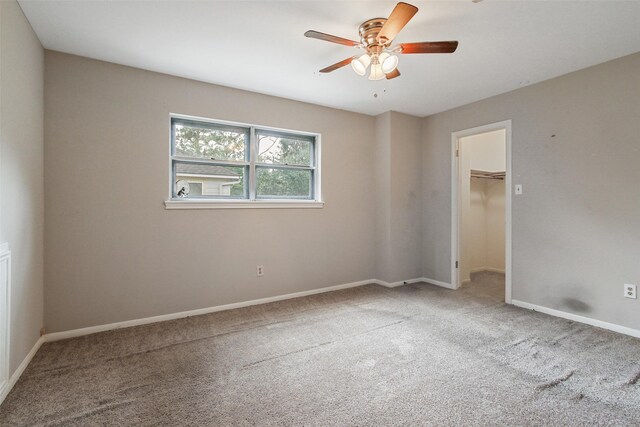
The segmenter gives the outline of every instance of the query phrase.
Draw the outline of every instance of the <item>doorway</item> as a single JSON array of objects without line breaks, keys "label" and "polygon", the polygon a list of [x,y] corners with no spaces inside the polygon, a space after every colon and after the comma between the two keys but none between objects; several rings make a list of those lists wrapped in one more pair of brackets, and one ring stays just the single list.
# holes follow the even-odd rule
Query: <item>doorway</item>
[{"label": "doorway", "polygon": [[456,290],[476,277],[478,281],[496,275],[500,281],[504,280],[504,301],[511,304],[511,124],[509,120],[452,133],[452,285]]}]

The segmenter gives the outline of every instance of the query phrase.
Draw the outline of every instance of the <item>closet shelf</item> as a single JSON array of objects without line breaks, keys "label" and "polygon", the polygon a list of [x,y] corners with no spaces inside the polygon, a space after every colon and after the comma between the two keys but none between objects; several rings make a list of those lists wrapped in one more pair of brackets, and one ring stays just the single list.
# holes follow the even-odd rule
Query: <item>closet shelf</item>
[{"label": "closet shelf", "polygon": [[493,172],[478,170],[473,170],[472,168],[471,173],[471,177],[474,178],[496,179],[500,180],[504,180],[505,178],[505,173],[504,171],[498,172]]}]

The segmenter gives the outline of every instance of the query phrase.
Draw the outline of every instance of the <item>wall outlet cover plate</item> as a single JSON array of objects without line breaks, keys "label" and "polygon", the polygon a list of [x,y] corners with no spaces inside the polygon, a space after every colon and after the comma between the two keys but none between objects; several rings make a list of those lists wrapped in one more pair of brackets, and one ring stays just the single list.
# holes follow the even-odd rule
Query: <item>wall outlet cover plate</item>
[{"label": "wall outlet cover plate", "polygon": [[630,298],[635,299],[637,298],[637,288],[635,284],[625,284],[624,287],[624,295],[626,298]]}]

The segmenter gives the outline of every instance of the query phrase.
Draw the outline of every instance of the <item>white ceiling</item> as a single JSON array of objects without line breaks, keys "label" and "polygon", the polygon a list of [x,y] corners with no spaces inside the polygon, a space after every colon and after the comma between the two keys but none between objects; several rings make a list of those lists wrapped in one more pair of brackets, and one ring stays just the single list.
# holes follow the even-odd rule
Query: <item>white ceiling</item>
[{"label": "white ceiling", "polygon": [[402,76],[394,80],[373,82],[358,76],[348,66],[329,74],[319,74],[317,70],[353,55],[356,49],[304,37],[303,32],[311,29],[357,40],[357,28],[365,19],[388,16],[396,1],[75,1],[46,1],[20,0],[20,5],[45,48],[242,89],[369,114],[377,114],[391,110],[422,116],[429,115],[632,53],[640,51],[640,2],[596,1],[440,1],[408,1],[419,7],[418,13],[397,38],[397,42],[457,40],[461,43],[453,55],[402,55],[399,66]]}]

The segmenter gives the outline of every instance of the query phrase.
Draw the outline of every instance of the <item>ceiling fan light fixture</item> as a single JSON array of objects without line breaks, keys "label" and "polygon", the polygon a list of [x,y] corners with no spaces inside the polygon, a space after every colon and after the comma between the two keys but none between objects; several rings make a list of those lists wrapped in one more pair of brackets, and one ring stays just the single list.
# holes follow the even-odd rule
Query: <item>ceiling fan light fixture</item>
[{"label": "ceiling fan light fixture", "polygon": [[[395,6],[388,18],[372,18],[362,23],[359,27],[359,42],[312,30],[303,33],[306,37],[357,48],[364,49],[366,53],[360,56],[350,56],[345,59],[320,70],[319,73],[329,73],[351,64],[355,73],[360,76],[368,76],[368,79],[373,81],[385,79],[391,80],[401,75],[398,70],[399,54],[429,54],[454,53],[458,46],[458,40],[403,43],[393,46],[392,44],[399,33],[418,11],[417,7],[401,1]],[[471,0],[477,2],[483,0]]]},{"label": "ceiling fan light fixture", "polygon": [[378,62],[376,61],[375,63],[371,65],[371,70],[368,79],[372,81],[380,80],[385,78],[385,74],[382,69],[382,65]]},{"label": "ceiling fan light fixture", "polygon": [[365,76],[367,69],[371,62],[371,58],[368,54],[364,54],[358,58],[354,58],[351,62],[351,65],[355,73],[361,76]]},{"label": "ceiling fan light fixture", "polygon": [[[394,55],[391,55],[385,52],[380,56],[380,62],[382,65],[382,69],[385,74],[391,73],[393,71],[397,68],[399,60],[398,56]],[[386,55],[384,59],[383,60],[383,55]]]}]

